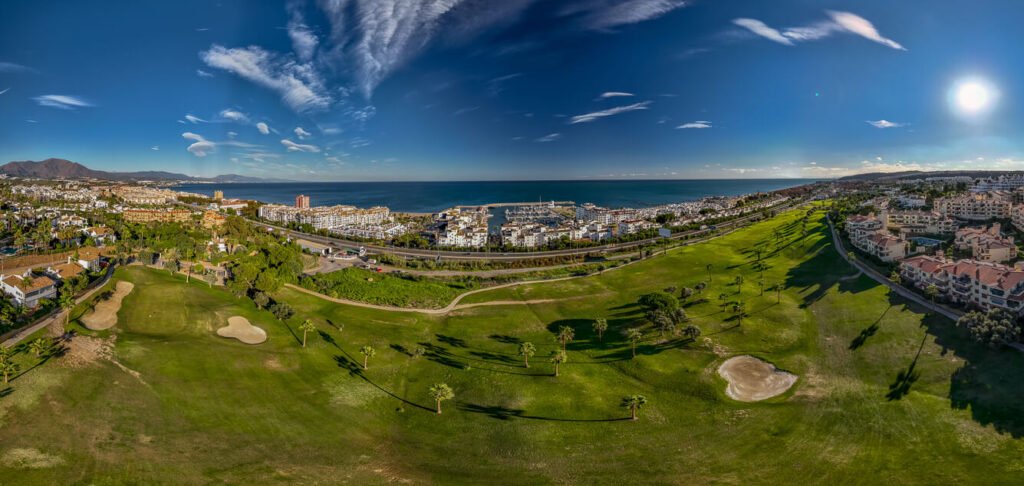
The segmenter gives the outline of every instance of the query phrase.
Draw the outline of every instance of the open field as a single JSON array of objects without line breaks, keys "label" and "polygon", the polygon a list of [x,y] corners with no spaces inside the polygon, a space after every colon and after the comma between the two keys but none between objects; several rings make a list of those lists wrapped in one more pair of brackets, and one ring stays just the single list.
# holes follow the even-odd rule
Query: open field
[{"label": "open field", "polygon": [[[497,289],[472,295],[464,303],[557,299],[553,302],[472,307],[437,316],[341,306],[288,288],[273,296],[298,310],[286,323],[221,289],[142,267],[119,268],[115,278],[136,284],[123,301],[115,328],[94,333],[72,322],[81,335],[109,344],[111,354],[74,368],[57,357],[39,367],[26,351],[16,357],[27,371],[0,390],[0,483],[15,477],[18,484],[195,484],[199,483],[442,484],[617,484],[770,483],[859,484],[1014,483],[1024,474],[1024,381],[1024,354],[976,347],[948,320],[923,314],[866,277],[843,279],[855,273],[833,250],[820,211],[801,232],[800,212],[791,212],[708,243],[695,245],[593,277]],[[685,307],[704,334],[695,341],[661,337],[647,326],[635,360],[621,331],[646,323],[636,301],[643,293],[710,280],[710,286]],[[728,398],[717,367],[733,355],[755,355],[799,377],[782,396],[745,404]],[[251,346],[215,335],[231,316],[241,316],[267,330],[267,342]],[[561,325],[576,329],[557,379],[546,357],[559,346],[552,337]],[[427,389],[438,381],[450,384],[457,396],[436,416]],[[637,393],[649,400],[634,423],[619,400]],[[527,369],[516,353],[519,341],[533,342],[538,350]],[[302,350],[299,323],[310,318],[319,329]],[[610,324],[602,343],[591,329],[592,320],[603,316]],[[729,303],[741,300],[749,315],[740,324]],[[359,349],[367,344],[377,349],[365,371]],[[779,282],[786,286],[780,295],[769,289]],[[763,244],[761,262],[752,249]]]}]

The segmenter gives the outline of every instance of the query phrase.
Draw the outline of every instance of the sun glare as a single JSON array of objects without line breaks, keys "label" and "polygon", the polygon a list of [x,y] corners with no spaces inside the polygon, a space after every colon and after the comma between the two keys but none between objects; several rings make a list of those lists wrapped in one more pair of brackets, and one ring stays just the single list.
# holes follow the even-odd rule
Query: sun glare
[{"label": "sun glare", "polygon": [[986,113],[993,108],[997,96],[997,92],[993,86],[984,80],[977,79],[963,80],[955,86],[952,91],[952,103],[956,111],[963,116],[971,117],[975,117]]}]

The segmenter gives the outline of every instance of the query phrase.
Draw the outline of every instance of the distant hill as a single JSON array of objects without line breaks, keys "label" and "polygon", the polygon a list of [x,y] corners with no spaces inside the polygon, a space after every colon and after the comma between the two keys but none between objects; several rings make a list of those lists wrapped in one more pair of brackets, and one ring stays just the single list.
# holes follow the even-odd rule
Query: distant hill
[{"label": "distant hill", "polygon": [[211,178],[195,177],[184,174],[160,171],[120,172],[110,172],[91,169],[81,164],[63,159],[52,158],[41,161],[13,161],[0,166],[0,174],[16,177],[51,179],[83,179],[87,178],[114,181],[136,181],[140,180],[163,181],[184,181],[228,183],[233,182],[277,182],[281,180],[271,180],[234,174],[219,175]]},{"label": "distant hill", "polygon": [[887,173],[867,173],[841,177],[836,181],[844,182],[867,181],[892,181],[921,179],[935,177],[955,177],[966,176],[974,178],[983,178],[998,177],[1004,175],[1024,175],[1024,171],[975,170],[950,170],[946,171],[907,171]]}]

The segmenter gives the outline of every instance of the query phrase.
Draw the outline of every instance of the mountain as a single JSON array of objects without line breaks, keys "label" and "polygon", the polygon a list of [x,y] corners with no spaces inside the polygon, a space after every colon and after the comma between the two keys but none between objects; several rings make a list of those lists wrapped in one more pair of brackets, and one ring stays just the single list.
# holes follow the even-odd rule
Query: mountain
[{"label": "mountain", "polygon": [[161,181],[184,181],[225,183],[236,182],[275,182],[279,181],[234,174],[220,175],[211,178],[195,177],[183,174],[162,171],[112,172],[94,170],[78,163],[62,159],[51,158],[43,161],[13,161],[0,166],[0,174],[15,177],[50,179],[82,179],[86,178],[115,181],[136,181],[140,180]]},{"label": "mountain", "polygon": [[988,178],[997,177],[1005,175],[1019,175],[1024,174],[1024,172],[1020,171],[978,170],[957,170],[935,171],[925,171],[914,170],[908,171],[885,173],[878,172],[874,173],[865,173],[842,177],[836,180],[842,182],[879,181],[894,181],[920,179],[939,177],[960,177],[965,176],[975,178]]}]

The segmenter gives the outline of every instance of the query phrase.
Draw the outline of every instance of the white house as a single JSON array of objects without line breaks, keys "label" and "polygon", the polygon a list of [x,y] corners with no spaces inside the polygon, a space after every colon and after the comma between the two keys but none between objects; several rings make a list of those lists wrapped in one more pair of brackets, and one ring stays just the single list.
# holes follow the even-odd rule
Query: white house
[{"label": "white house", "polygon": [[25,277],[18,275],[0,275],[0,286],[5,294],[11,297],[17,304],[29,307],[38,307],[40,299],[53,299],[57,294],[55,281],[46,276]]}]

